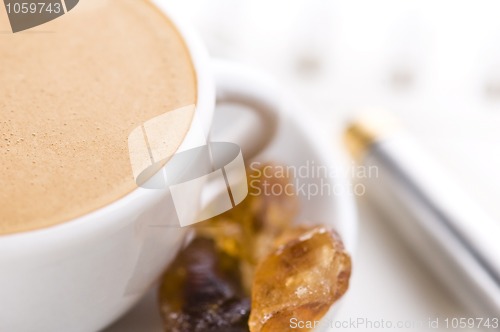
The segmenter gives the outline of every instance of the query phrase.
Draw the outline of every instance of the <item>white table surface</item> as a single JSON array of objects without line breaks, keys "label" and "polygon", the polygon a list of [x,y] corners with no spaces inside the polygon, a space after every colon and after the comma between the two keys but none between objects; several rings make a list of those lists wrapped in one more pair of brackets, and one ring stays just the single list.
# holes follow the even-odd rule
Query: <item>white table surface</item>
[{"label": "white table surface", "polygon": [[[421,141],[438,155],[493,215],[500,216],[497,201],[500,179],[495,170],[500,169],[500,155],[491,149],[500,138],[496,129],[500,123],[499,100],[495,88],[500,89],[500,25],[497,2],[426,1],[314,0],[176,0],[172,2],[199,30],[213,56],[234,59],[259,67],[275,76],[304,108],[304,116],[315,116],[330,128],[332,141],[340,138],[340,130],[356,108],[371,106],[393,110]],[[420,259],[384,222],[385,217],[378,214],[362,197],[359,202],[360,214],[359,246],[354,261],[354,272],[349,292],[337,317],[337,321],[364,318],[374,321],[417,321],[471,316],[427,269]],[[143,302],[106,332],[161,331],[154,295],[150,294]],[[441,328],[405,329],[409,331],[445,331],[441,323]],[[486,171],[488,176],[480,178],[475,175]],[[469,154],[468,163],[464,162],[465,153]],[[487,156],[488,163],[480,162]]]}]

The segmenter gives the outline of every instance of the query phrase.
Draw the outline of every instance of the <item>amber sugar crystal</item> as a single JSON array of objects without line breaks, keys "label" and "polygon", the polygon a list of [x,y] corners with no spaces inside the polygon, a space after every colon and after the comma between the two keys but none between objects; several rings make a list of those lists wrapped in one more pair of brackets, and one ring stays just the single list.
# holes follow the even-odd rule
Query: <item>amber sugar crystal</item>
[{"label": "amber sugar crystal", "polygon": [[225,253],[240,260],[243,282],[246,290],[250,295],[251,282],[255,267],[259,261],[273,249],[275,239],[280,236],[291,226],[299,211],[299,200],[292,190],[277,192],[271,192],[267,189],[272,187],[291,188],[291,180],[281,171],[282,167],[271,163],[265,163],[258,168],[248,172],[248,180],[249,194],[243,202],[231,210],[198,225],[196,229],[197,233],[215,240],[218,248]]},{"label": "amber sugar crystal", "polygon": [[[349,256],[346,252],[340,239],[335,232],[323,227],[316,227],[295,238],[288,237],[284,244],[280,245],[264,259],[257,267],[252,286],[252,309],[249,324],[250,332],[261,332],[290,331],[291,320],[311,322],[319,321],[329,309],[347,290],[351,271],[351,261]],[[297,231],[291,231],[296,235]],[[311,329],[301,329],[306,331]]]},{"label": "amber sugar crystal", "polygon": [[[160,307],[166,332],[184,332],[213,331],[224,332],[265,331],[276,332],[292,330],[291,319],[313,323],[319,321],[331,307],[347,290],[351,271],[351,261],[337,233],[325,227],[306,224],[292,226],[299,210],[298,198],[291,191],[271,192],[267,190],[272,187],[291,188],[291,180],[281,173],[281,166],[273,164],[264,164],[248,173],[249,194],[243,202],[228,212],[196,225],[192,242],[179,253],[164,275],[160,290]],[[293,331],[309,331],[311,328],[294,328]]]},{"label": "amber sugar crystal", "polygon": [[243,332],[248,331],[248,320],[250,309],[250,301],[243,291],[239,275],[238,261],[217,250],[213,240],[199,237],[194,239],[177,257],[164,275],[159,293],[160,308],[164,323],[164,330],[170,332]]}]

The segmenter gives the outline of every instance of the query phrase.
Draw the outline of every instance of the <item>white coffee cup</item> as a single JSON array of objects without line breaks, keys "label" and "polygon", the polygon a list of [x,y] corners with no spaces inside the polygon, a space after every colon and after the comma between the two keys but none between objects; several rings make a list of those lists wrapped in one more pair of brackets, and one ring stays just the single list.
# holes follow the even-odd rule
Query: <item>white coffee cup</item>
[{"label": "white coffee cup", "polygon": [[[186,228],[174,227],[159,231],[149,225],[163,224],[176,213],[163,204],[167,191],[138,188],[127,196],[105,207],[71,221],[53,227],[11,235],[0,236],[0,331],[19,332],[45,331],[49,332],[98,331],[116,319],[131,307],[157,279],[182,244]],[[251,73],[240,70],[235,66],[209,60],[205,49],[196,37],[166,6],[165,1],[153,1],[175,24],[186,42],[194,65],[197,78],[197,94],[196,117],[205,132],[209,132],[216,101],[242,103],[256,109],[265,123],[253,129],[257,143],[243,148],[247,155],[252,155],[259,151],[272,136],[277,124],[277,110],[279,106],[264,82],[256,81]],[[189,141],[195,130],[191,127],[184,141]]]}]

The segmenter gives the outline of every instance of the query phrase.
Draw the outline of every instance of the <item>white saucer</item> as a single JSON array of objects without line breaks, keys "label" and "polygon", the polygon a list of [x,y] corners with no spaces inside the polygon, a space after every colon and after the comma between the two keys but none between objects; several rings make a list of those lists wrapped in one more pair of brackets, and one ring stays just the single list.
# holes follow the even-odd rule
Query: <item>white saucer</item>
[{"label": "white saucer", "polygon": [[[353,255],[356,244],[357,228],[357,218],[353,194],[351,192],[342,157],[333,144],[328,144],[334,140],[322,129],[320,124],[290,109],[286,114],[282,114],[281,124],[277,135],[272,144],[257,160],[270,161],[294,167],[295,171],[306,176],[299,176],[297,180],[302,189],[299,193],[301,204],[301,213],[298,219],[317,224],[321,223],[333,227],[341,236],[348,251]],[[156,289],[152,289],[143,300],[126,315],[102,332],[163,332],[162,324],[156,300]],[[337,303],[324,319],[329,320],[339,307]],[[214,141],[224,141],[223,137],[214,136]],[[313,195],[316,189],[323,190],[323,194]],[[324,175],[328,170],[328,176]]]}]

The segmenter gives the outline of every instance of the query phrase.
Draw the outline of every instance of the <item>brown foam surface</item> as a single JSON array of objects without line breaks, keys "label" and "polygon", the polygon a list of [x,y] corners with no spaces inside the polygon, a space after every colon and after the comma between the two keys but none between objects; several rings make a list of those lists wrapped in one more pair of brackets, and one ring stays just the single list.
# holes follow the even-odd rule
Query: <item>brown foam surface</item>
[{"label": "brown foam surface", "polygon": [[[0,235],[38,229],[67,221],[102,207],[122,197],[136,188],[129,159],[127,139],[132,130],[147,120],[171,110],[196,103],[196,81],[193,67],[184,43],[171,23],[146,0],[84,0],[62,17],[33,29],[14,34],[10,30],[5,8],[0,7]],[[179,146],[190,122],[185,120],[186,126],[169,136],[173,139],[169,144]]]}]

